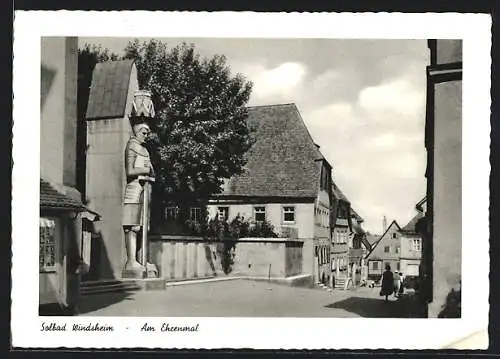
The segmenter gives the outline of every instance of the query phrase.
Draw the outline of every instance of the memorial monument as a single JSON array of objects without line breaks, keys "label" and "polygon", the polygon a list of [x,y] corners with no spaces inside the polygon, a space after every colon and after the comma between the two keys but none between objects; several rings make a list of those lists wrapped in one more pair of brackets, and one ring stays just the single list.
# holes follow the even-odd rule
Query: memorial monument
[{"label": "memorial monument", "polygon": [[86,114],[86,184],[85,197],[91,208],[102,215],[102,221],[95,225],[92,243],[92,264],[93,276],[87,280],[94,281],[106,281],[123,278],[158,277],[156,266],[146,264],[148,256],[146,243],[148,223],[149,215],[150,184],[154,179],[154,174],[144,142],[150,131],[150,124],[155,112],[149,92],[139,90],[136,65],[133,60],[121,60],[98,63],[94,69]]},{"label": "memorial monument", "polygon": [[151,132],[148,122],[154,117],[154,109],[150,93],[146,91],[136,91],[133,100],[133,105],[130,117],[133,132],[126,145],[124,162],[126,175],[126,183],[123,200],[122,224],[125,235],[125,242],[127,259],[122,275],[125,278],[157,277],[158,273],[156,267],[148,262],[148,251],[147,234],[149,229],[150,215],[151,183],[155,181],[155,174],[148,150],[145,146],[146,141]]}]

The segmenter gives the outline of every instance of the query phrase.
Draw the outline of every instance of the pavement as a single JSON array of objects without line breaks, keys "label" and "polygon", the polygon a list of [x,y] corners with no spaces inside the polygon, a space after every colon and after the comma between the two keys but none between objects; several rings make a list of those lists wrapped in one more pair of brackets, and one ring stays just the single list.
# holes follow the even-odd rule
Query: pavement
[{"label": "pavement", "polygon": [[328,291],[324,289],[295,287],[267,282],[238,279],[225,281],[216,281],[167,287],[165,290],[128,293],[99,294],[82,297],[79,307],[79,316],[110,316],[181,317],[322,317],[345,318],[353,317],[386,318],[411,317],[409,306],[411,296],[406,295],[399,300],[392,296],[388,302],[378,295],[380,289],[364,287],[346,291],[339,289]]}]

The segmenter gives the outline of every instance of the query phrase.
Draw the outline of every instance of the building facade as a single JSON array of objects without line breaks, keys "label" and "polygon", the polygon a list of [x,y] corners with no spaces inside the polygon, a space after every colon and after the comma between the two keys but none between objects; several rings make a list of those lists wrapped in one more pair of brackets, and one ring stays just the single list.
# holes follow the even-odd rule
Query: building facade
[{"label": "building facade", "polygon": [[353,237],[353,229],[351,211],[351,204],[349,200],[334,182],[332,185],[332,198],[333,198],[331,210],[332,222],[332,248],[331,261],[333,278],[332,285],[335,287],[343,287],[350,275],[349,250],[349,244],[352,243]]},{"label": "building facade", "polygon": [[294,104],[249,107],[247,121],[254,130],[255,142],[247,154],[247,164],[243,173],[226,181],[222,193],[212,196],[207,205],[209,218],[218,218],[222,220],[230,220],[238,215],[254,222],[266,221],[273,226],[275,232],[279,237],[297,239],[303,242],[303,273],[312,275],[316,282],[328,282],[331,276],[330,254],[331,250],[330,228],[331,166],[321,153],[311,137],[297,108]]},{"label": "building facade", "polygon": [[418,213],[400,231],[401,244],[400,261],[400,271],[408,278],[415,278],[419,276],[419,272],[422,253],[422,238],[421,233],[418,232],[417,225],[423,217],[424,214]]},{"label": "building facade", "polygon": [[366,256],[366,260],[368,267],[368,278],[374,280],[378,280],[385,269],[385,265],[390,265],[392,271],[400,271],[401,236],[400,232],[401,228],[394,219],[376,243],[374,243],[371,250]]},{"label": "building facade", "polygon": [[425,143],[427,151],[427,167],[425,175],[427,179],[427,205],[425,217],[425,237],[423,242],[422,255],[420,299],[427,305],[428,317],[460,316],[460,310],[455,303],[461,303],[461,261],[462,235],[461,231],[462,215],[461,187],[462,171],[461,151],[462,145],[462,40],[438,40],[427,40],[430,53],[430,63],[427,69],[427,93]]},{"label": "building facade", "polygon": [[97,219],[96,213],[90,212],[84,205],[80,194],[76,188],[77,88],[77,73],[78,53],[76,37],[42,37],[41,42],[41,110],[40,137],[40,197],[39,280],[39,292],[40,314],[60,314],[60,312],[74,312],[77,308],[81,275],[85,273],[85,264],[90,259],[86,257],[85,245],[81,226],[86,221],[93,221]]}]

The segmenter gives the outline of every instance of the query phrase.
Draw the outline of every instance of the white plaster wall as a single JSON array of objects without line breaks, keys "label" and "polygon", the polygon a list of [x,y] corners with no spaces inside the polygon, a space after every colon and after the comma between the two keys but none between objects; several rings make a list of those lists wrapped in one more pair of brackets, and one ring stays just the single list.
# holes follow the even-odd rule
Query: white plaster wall
[{"label": "white plaster wall", "polygon": [[433,280],[434,296],[433,301],[429,306],[429,317],[436,317],[440,312],[448,294],[452,288],[458,288],[461,280],[462,233],[461,229],[462,223],[461,183],[462,173],[461,157],[462,147],[462,85],[461,81],[454,81],[435,85],[435,122],[434,197],[433,248],[434,254],[433,263]]},{"label": "white plaster wall", "polygon": [[[245,218],[254,219],[254,207],[261,206],[266,207],[266,218],[274,227],[276,232],[280,232],[282,226],[297,228],[298,230],[298,237],[302,239],[307,238],[313,238],[315,233],[314,216],[314,203],[296,203],[286,204],[278,203],[234,204],[227,204],[222,203],[218,204],[209,204],[207,207],[209,214],[209,218],[214,218],[217,214],[217,207],[222,206],[229,206],[229,220],[233,219],[239,214]],[[282,209],[285,206],[294,206],[295,208],[296,220],[294,224],[283,224]]]},{"label": "white plaster wall", "polygon": [[41,89],[42,93],[42,98],[45,98],[45,102],[41,108],[40,139],[40,166],[41,176],[54,183],[59,184],[63,183],[64,124],[65,122],[65,90],[66,42],[64,37],[41,37],[41,65],[54,74],[51,83],[49,77],[43,76],[44,72],[42,72],[42,85]]}]

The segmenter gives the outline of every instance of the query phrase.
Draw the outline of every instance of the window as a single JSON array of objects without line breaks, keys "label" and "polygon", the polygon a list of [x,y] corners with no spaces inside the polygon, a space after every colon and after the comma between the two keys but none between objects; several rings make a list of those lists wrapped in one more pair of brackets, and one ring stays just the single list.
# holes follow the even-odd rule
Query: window
[{"label": "window", "polygon": [[197,207],[191,207],[190,210],[190,219],[195,222],[200,223],[201,221],[201,208]]},{"label": "window", "polygon": [[166,207],[165,212],[165,218],[168,220],[176,220],[178,216],[178,207]]},{"label": "window", "polygon": [[395,239],[397,235],[395,234],[397,233],[392,233],[392,238]]},{"label": "window", "polygon": [[283,221],[287,223],[291,223],[295,222],[295,207],[287,206],[288,207],[283,207]]},{"label": "window", "polygon": [[414,239],[413,242],[413,250],[417,251],[421,251],[421,240],[419,239]]},{"label": "window", "polygon": [[400,247],[398,246],[396,246],[395,251],[396,254],[399,254],[400,250]]},{"label": "window", "polygon": [[39,223],[39,271],[54,271],[56,264],[56,249],[58,237],[58,228],[56,220],[42,217]]},{"label": "window", "polygon": [[254,218],[256,222],[264,222],[266,219],[266,208],[264,207],[254,207]]},{"label": "window", "polygon": [[390,246],[385,246],[384,249],[384,253],[389,253],[390,251]]},{"label": "window", "polygon": [[398,262],[397,265],[397,271],[400,271],[400,262]]},{"label": "window", "polygon": [[379,268],[379,262],[372,262],[372,266],[373,270],[378,270]]},{"label": "window", "polygon": [[220,221],[224,221],[228,219],[229,215],[229,207],[218,207],[217,212],[218,210],[218,218]]}]

